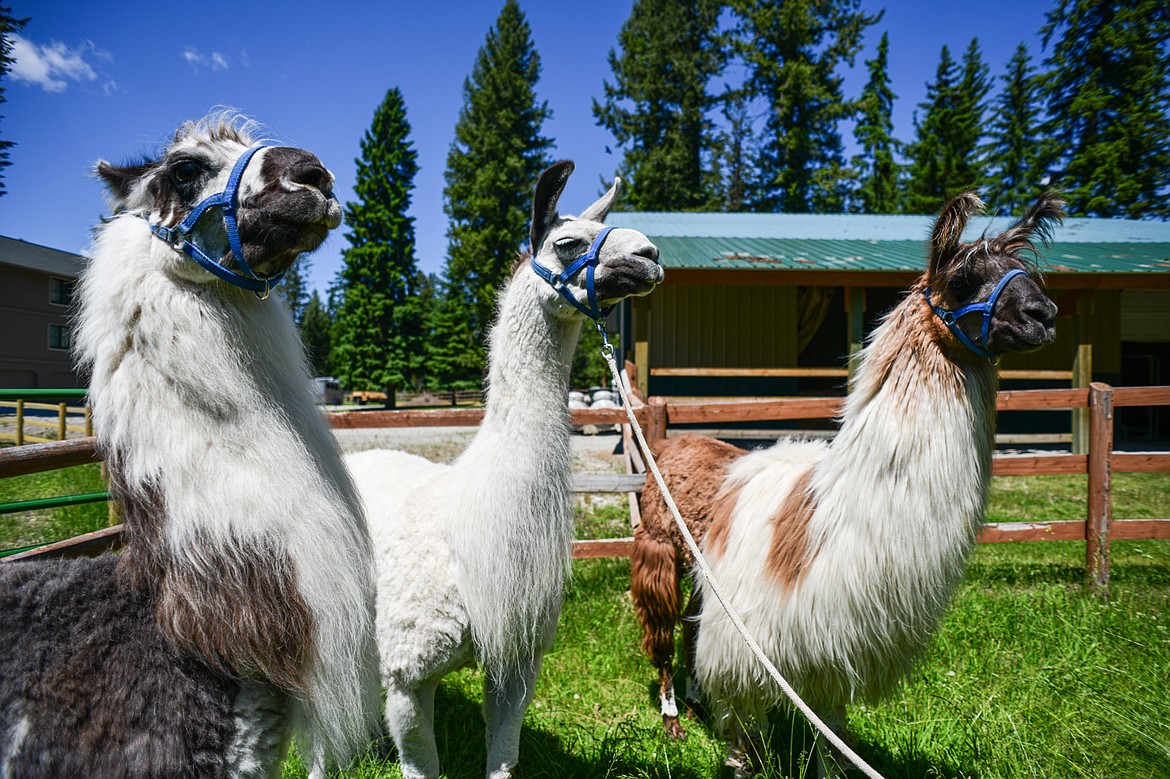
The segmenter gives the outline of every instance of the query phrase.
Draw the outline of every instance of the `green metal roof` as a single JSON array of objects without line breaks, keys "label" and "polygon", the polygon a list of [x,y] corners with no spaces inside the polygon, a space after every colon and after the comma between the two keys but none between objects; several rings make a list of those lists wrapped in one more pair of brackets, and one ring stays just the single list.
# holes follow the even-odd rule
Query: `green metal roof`
[{"label": "green metal roof", "polygon": [[[917,272],[925,267],[926,243],[934,217],[926,216],[615,212],[606,220],[609,224],[641,230],[660,248],[662,265],[667,268],[703,270],[831,270]],[[1055,230],[1053,246],[1040,251],[1041,267],[1047,273],[1170,273],[1170,223],[1133,220],[1069,219]],[[1012,222],[1007,218],[977,217],[971,220],[964,238],[974,240],[985,232],[998,233]]]}]

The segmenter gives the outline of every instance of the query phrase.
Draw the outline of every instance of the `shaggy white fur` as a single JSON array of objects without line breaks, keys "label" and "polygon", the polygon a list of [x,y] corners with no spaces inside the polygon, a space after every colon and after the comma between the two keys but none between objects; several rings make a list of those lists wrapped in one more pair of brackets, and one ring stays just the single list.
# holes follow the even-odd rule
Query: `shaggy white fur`
[{"label": "shaggy white fur", "polygon": [[[99,230],[78,294],[92,303],[81,308],[74,345],[81,365],[93,371],[90,389],[95,429],[105,450],[117,452],[127,490],[148,490],[165,502],[164,542],[181,565],[198,576],[217,555],[233,559],[253,545],[276,549],[290,560],[297,593],[312,614],[312,656],[306,691],[292,702],[295,727],[333,755],[345,759],[366,742],[379,705],[373,625],[372,556],[360,500],[341,459],[339,449],[312,398],[302,345],[286,306],[277,298],[266,300],[222,283],[150,234],[147,222],[133,212],[151,210],[150,194],[140,187],[118,206],[125,211]],[[237,142],[206,142],[197,132],[184,142],[200,146],[200,153],[236,155],[252,141],[246,134]],[[265,148],[245,170],[243,198],[258,186]]]}]

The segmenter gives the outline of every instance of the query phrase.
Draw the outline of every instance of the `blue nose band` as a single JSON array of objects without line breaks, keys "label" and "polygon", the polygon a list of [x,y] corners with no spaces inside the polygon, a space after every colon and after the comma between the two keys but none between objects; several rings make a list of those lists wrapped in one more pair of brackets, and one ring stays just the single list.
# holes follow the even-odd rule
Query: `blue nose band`
[{"label": "blue nose band", "polygon": [[[177,250],[184,253],[201,266],[219,278],[231,284],[254,292],[263,298],[284,277],[284,271],[272,276],[261,276],[255,273],[246,262],[237,224],[238,193],[243,173],[250,161],[258,151],[270,144],[261,144],[249,148],[234,164],[224,190],[202,200],[181,223],[173,228],[154,224],[150,225],[151,232]],[[225,267],[210,256],[190,235],[207,211],[218,208],[221,212],[231,252],[237,264],[246,275],[239,274]]]},{"label": "blue nose band", "polygon": [[[996,305],[1002,293],[1009,282],[1018,276],[1027,275],[1026,271],[1018,268],[1010,271],[1000,280],[987,300],[983,302],[968,304],[953,312],[932,303],[928,289],[923,289],[923,293],[931,308],[947,327],[964,345],[977,354],[993,362],[1000,356],[987,349],[990,323]],[[976,344],[958,327],[957,320],[963,316],[976,312],[982,313],[982,321],[980,343]]]},{"label": "blue nose band", "polygon": [[[554,273],[537,262],[534,253],[530,258],[530,265],[536,273],[556,290],[579,311],[592,320],[601,320],[611,312],[614,307],[599,308],[597,301],[594,280],[595,269],[599,261],[598,254],[607,236],[615,228],[606,226],[595,238],[587,252],[573,261],[561,273]],[[568,289],[567,283],[583,266],[586,270],[585,286],[588,300],[588,306],[583,305]]]}]

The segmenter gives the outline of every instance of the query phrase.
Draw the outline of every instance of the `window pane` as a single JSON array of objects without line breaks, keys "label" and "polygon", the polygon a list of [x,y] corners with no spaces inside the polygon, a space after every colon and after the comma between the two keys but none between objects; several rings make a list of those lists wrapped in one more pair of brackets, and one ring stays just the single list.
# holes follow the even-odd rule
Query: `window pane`
[{"label": "window pane", "polygon": [[50,278],[50,302],[54,304],[63,305],[70,305],[72,301],[74,282],[66,279]]}]

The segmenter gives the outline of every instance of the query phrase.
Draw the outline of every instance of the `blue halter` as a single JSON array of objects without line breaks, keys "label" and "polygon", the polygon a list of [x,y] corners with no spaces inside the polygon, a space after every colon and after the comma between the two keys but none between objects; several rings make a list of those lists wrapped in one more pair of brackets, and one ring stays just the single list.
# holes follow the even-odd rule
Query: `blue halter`
[{"label": "blue halter", "polygon": [[[538,263],[534,253],[530,258],[530,264],[534,271],[557,291],[578,310],[591,319],[597,321],[602,320],[613,310],[614,305],[602,309],[598,306],[594,282],[595,269],[598,263],[598,255],[601,247],[613,227],[606,227],[596,236],[587,252],[575,260],[560,273],[555,274]],[[588,307],[580,303],[568,289],[567,283],[584,265],[586,269],[586,290],[589,303]]]},{"label": "blue halter", "polygon": [[[235,162],[224,190],[208,197],[198,204],[180,224],[173,228],[150,223],[151,232],[177,250],[182,252],[217,277],[231,284],[254,292],[262,299],[267,297],[272,287],[284,277],[284,271],[271,276],[259,276],[250,268],[245,259],[236,219],[240,181],[248,163],[257,152],[270,144],[260,144],[250,148]],[[190,235],[207,210],[216,207],[220,209],[227,234],[230,250],[238,265],[247,275],[238,274],[225,267],[211,257],[195,243]]]},{"label": "blue halter", "polygon": [[[964,345],[977,354],[993,362],[997,361],[1000,356],[986,349],[988,341],[990,323],[996,303],[1008,283],[1018,276],[1028,274],[1024,270],[1017,268],[1010,271],[1000,280],[987,300],[983,302],[968,304],[953,312],[932,304],[928,287],[923,289],[923,293],[932,310],[939,316],[947,327]],[[977,345],[957,326],[957,319],[972,312],[982,312],[982,323],[980,340],[983,345]]]}]

